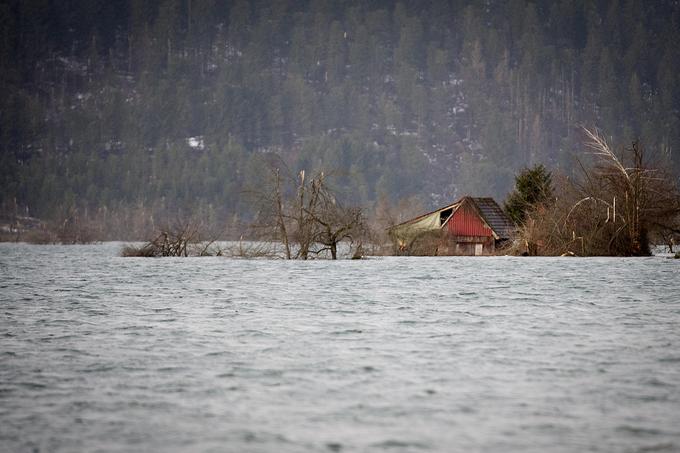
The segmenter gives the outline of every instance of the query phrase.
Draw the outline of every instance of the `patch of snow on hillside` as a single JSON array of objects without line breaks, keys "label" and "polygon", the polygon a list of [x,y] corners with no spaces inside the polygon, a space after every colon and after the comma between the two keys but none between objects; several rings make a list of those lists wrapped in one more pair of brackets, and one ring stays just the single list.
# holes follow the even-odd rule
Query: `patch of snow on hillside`
[{"label": "patch of snow on hillside", "polygon": [[197,136],[195,137],[190,137],[186,139],[186,143],[193,149],[201,151],[205,149],[204,140],[202,136]]}]

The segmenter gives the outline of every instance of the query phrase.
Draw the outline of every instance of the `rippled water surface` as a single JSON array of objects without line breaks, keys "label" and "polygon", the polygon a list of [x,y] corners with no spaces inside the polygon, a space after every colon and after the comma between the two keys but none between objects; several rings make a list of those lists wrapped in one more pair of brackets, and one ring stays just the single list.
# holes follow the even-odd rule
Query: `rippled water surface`
[{"label": "rippled water surface", "polygon": [[155,259],[117,257],[121,244],[85,246],[39,246],[0,244],[0,451],[162,451],[321,452],[325,451],[602,452],[680,451],[680,261],[657,257],[637,259],[407,258],[297,262],[213,258]]}]

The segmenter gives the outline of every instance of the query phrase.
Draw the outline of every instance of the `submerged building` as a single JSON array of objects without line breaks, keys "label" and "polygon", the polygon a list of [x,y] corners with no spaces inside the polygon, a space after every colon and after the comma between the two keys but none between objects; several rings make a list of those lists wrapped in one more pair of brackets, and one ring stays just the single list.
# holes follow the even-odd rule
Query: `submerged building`
[{"label": "submerged building", "polygon": [[516,227],[512,221],[492,198],[475,198],[466,196],[456,202],[389,228],[388,233],[399,254],[410,255],[493,255],[497,248],[513,237]]}]

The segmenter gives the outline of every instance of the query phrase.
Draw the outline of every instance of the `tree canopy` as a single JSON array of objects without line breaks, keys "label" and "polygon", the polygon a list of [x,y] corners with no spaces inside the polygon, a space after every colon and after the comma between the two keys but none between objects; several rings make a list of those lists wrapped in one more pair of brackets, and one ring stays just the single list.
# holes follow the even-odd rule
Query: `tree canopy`
[{"label": "tree canopy", "polygon": [[541,203],[549,202],[553,196],[552,174],[541,163],[531,168],[525,168],[515,177],[515,187],[505,202],[504,208],[507,213],[516,224],[522,224],[530,210],[536,207]]}]

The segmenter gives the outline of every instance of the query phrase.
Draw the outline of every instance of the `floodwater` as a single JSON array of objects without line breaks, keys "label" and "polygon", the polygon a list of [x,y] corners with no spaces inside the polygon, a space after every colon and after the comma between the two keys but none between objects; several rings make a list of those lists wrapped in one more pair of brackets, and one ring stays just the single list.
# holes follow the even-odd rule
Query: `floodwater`
[{"label": "floodwater", "polygon": [[621,452],[680,451],[680,261],[662,258],[614,259],[478,257],[415,258],[393,257],[364,260],[296,262],[218,258],[120,258],[120,243],[85,246],[41,246],[0,243],[0,451],[10,451],[419,452]]}]

